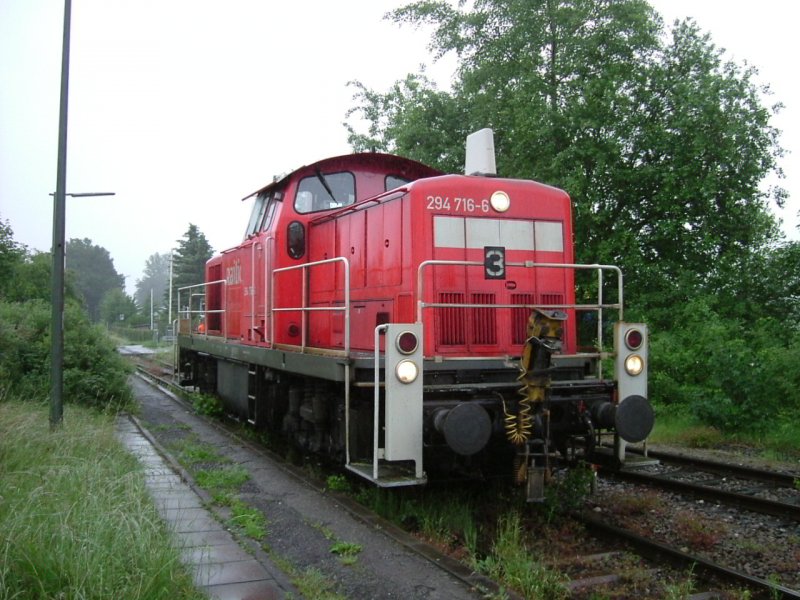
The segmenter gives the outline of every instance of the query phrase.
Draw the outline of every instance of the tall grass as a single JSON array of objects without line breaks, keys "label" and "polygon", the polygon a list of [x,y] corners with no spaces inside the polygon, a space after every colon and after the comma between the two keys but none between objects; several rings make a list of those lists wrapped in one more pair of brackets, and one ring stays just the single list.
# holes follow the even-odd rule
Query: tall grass
[{"label": "tall grass", "polygon": [[569,596],[562,575],[545,567],[526,547],[522,525],[519,515],[513,512],[500,519],[497,536],[489,555],[475,564],[478,570],[486,574],[493,579],[510,587],[522,594],[524,598],[539,598],[551,600],[558,600]]},{"label": "tall grass", "polygon": [[29,598],[98,599],[116,598],[137,599],[202,599],[180,561],[180,556],[145,490],[142,472],[138,462],[115,440],[113,419],[74,405],[67,405],[63,428],[50,433],[46,406],[9,400],[0,403],[0,588],[0,600]]},{"label": "tall grass", "polygon": [[655,428],[648,440],[653,443],[673,444],[695,448],[717,448],[722,446],[741,445],[760,450],[765,458],[780,460],[796,460],[800,455],[800,427],[796,419],[785,417],[775,419],[773,426],[768,431],[757,433],[750,432],[724,433],[719,429],[703,424],[684,407],[676,406],[664,407],[658,405]]}]

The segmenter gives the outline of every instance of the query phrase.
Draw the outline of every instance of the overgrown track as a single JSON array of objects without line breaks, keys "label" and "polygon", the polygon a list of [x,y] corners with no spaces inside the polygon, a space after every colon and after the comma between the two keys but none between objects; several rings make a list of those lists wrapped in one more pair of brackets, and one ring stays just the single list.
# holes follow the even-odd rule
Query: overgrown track
[{"label": "overgrown track", "polygon": [[[773,483],[780,486],[793,487],[800,478],[800,472],[792,473],[754,468],[739,464],[716,461],[678,453],[648,450],[647,456],[656,459],[667,465],[682,465],[727,477],[734,477],[767,483]],[[634,449],[628,448],[629,452],[639,452]]]},{"label": "overgrown track", "polygon": [[[604,475],[631,482],[686,494],[747,510],[789,519],[800,522],[800,491],[795,488],[796,477],[789,474],[706,460],[660,453],[658,457],[662,462],[658,473],[630,471],[614,471],[605,469],[601,471]],[[781,500],[769,496],[782,495]]]},{"label": "overgrown track", "polygon": [[606,539],[619,541],[631,547],[638,553],[647,559],[661,563],[666,562],[679,569],[692,570],[703,577],[735,585],[742,585],[770,599],[800,599],[800,592],[759,578],[753,577],[741,571],[723,566],[701,557],[642,536],[622,528],[616,527],[586,513],[576,516],[593,534]]},{"label": "overgrown track", "polygon": [[[657,579],[664,576],[662,566],[666,563],[681,571],[693,571],[696,575],[734,586],[745,586],[769,598],[800,598],[800,592],[716,564],[711,561],[664,544],[601,522],[597,517],[583,515],[579,519],[590,533],[602,540],[599,548],[590,549],[588,544],[581,546],[581,553],[586,552],[589,561],[592,552],[601,553],[616,548],[621,544],[632,549],[647,561],[639,566],[639,577]],[[499,586],[476,574],[470,568],[423,542],[416,537],[387,522],[345,495],[337,495],[337,499],[352,514],[364,522],[384,530],[396,541],[415,553],[420,554],[447,572],[469,585],[498,590]],[[624,590],[625,574],[614,570],[623,567],[618,559],[608,559],[600,575],[589,565],[584,569],[576,568],[570,572],[571,582],[568,586],[572,597],[589,597],[593,588],[605,594],[619,579]],[[177,392],[186,391],[173,383],[157,365],[139,365],[138,370],[150,380]],[[306,473],[283,462],[283,467],[310,485],[319,487],[319,480],[311,481]],[[236,435],[233,430],[214,421],[215,426],[220,428],[230,435]],[[257,446],[257,451],[276,459],[269,450]],[[557,550],[547,557],[558,563]],[[237,439],[252,446],[247,440]],[[615,595],[622,598],[635,596]]]}]

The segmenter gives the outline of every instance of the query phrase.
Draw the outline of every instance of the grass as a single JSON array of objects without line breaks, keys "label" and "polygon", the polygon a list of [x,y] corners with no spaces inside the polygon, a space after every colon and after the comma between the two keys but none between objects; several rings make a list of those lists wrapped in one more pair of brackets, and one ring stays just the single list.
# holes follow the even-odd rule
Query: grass
[{"label": "grass", "polygon": [[331,545],[330,552],[339,556],[340,560],[344,565],[351,566],[357,562],[357,556],[364,548],[359,544],[349,542],[339,541]]},{"label": "grass", "polygon": [[113,417],[99,415],[81,407],[66,405],[63,426],[53,433],[49,431],[47,407],[35,402],[0,401],[0,550],[0,599],[25,598],[103,599],[108,598],[153,599],[198,599],[204,597],[195,588],[165,527],[146,491],[141,466],[115,439]]},{"label": "grass", "polygon": [[658,407],[654,430],[648,440],[653,443],[671,444],[693,448],[712,448],[740,446],[759,450],[764,458],[774,460],[791,460],[800,458],[800,427],[795,419],[776,420],[774,426],[764,433],[751,433],[745,432],[725,433],[716,428],[701,423],[684,409],[668,407]]},{"label": "grass", "polygon": [[224,466],[220,468],[198,470],[194,473],[194,477],[198,485],[208,490],[213,494],[215,492],[233,492],[238,490],[243,484],[249,480],[249,474],[245,468],[238,465]]},{"label": "grass", "polygon": [[279,568],[290,577],[293,584],[298,590],[305,600],[345,600],[347,599],[335,590],[335,585],[331,578],[315,568],[311,567],[300,569],[283,557],[273,554],[271,556]]},{"label": "grass", "polygon": [[524,534],[519,514],[511,512],[500,520],[496,539],[489,555],[483,559],[475,561],[475,567],[493,579],[520,592],[526,598],[547,598],[553,600],[569,597],[564,582],[564,577],[542,565],[524,544]]},{"label": "grass", "polygon": [[170,450],[176,453],[178,460],[187,467],[198,463],[219,462],[230,462],[230,460],[220,455],[216,449],[211,445],[198,442],[196,436],[193,435],[170,444]]},{"label": "grass", "polygon": [[263,514],[260,510],[249,506],[239,499],[234,499],[231,504],[231,513],[230,524],[239,529],[247,536],[256,540],[261,540],[267,535],[267,521]]}]

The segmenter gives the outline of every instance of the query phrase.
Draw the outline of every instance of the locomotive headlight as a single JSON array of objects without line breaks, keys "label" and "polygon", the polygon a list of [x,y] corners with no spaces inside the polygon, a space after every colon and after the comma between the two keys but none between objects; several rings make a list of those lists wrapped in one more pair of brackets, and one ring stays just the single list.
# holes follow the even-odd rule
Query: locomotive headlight
[{"label": "locomotive headlight", "polygon": [[490,199],[490,203],[493,209],[498,212],[502,213],[508,210],[510,206],[510,198],[506,192],[502,191],[497,191],[492,194]]},{"label": "locomotive headlight", "polygon": [[632,354],[627,356],[624,363],[625,370],[628,375],[635,376],[641,374],[644,369],[644,360],[640,355],[636,354]]},{"label": "locomotive headlight", "polygon": [[395,372],[396,372],[396,376],[400,382],[408,384],[416,380],[419,373],[419,367],[411,360],[402,360],[397,364]]}]

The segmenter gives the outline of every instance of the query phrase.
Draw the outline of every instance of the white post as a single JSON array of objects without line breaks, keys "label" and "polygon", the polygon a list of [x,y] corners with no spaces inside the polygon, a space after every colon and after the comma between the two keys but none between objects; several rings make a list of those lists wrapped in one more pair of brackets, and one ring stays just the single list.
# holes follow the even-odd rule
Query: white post
[{"label": "white post", "polygon": [[170,249],[170,254],[169,277],[169,290],[168,325],[171,330],[172,327],[172,312],[173,290],[173,257],[174,249]]}]

